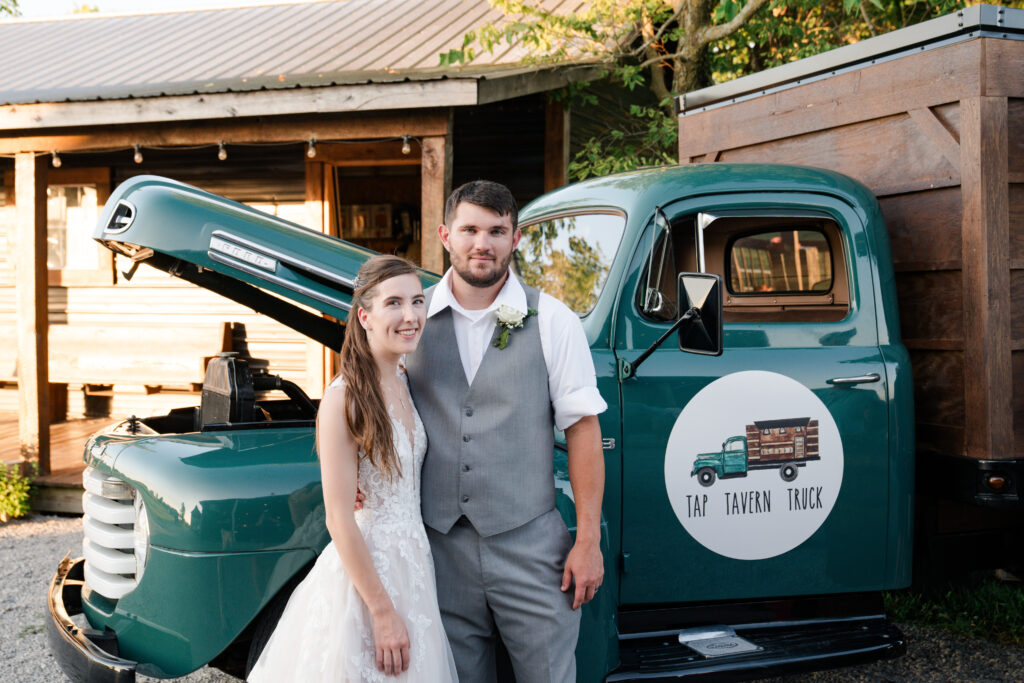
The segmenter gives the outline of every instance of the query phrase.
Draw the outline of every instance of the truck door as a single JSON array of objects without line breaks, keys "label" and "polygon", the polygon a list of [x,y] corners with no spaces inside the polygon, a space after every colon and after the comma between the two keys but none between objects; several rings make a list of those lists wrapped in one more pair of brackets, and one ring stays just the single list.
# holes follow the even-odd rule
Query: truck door
[{"label": "truck door", "polygon": [[[725,600],[878,590],[885,576],[888,491],[888,397],[885,369],[878,344],[872,258],[860,216],[844,203],[825,195],[761,193],[681,201],[664,209],[669,228],[652,219],[635,252],[617,315],[616,353],[631,362],[655,341],[676,318],[676,273],[699,270],[723,277],[724,351],[719,358],[683,353],[671,339],[651,355],[634,376],[622,381],[623,423],[623,475],[622,604],[636,604]],[[725,475],[710,483],[694,475],[696,455],[724,450]],[[744,465],[735,449],[745,443],[738,436],[748,437]]]}]

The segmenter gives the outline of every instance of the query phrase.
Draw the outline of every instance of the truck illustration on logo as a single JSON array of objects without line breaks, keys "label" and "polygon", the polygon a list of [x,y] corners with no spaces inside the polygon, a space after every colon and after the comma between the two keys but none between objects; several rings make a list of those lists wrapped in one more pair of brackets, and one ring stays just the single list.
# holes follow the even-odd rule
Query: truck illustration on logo
[{"label": "truck illustration on logo", "polygon": [[720,451],[697,454],[690,476],[696,476],[701,485],[707,487],[712,486],[717,478],[745,477],[750,470],[765,469],[778,469],[782,479],[788,483],[797,479],[798,467],[804,467],[807,461],[820,460],[818,420],[807,417],[756,421],[746,426],[746,436],[732,436],[725,440]]}]

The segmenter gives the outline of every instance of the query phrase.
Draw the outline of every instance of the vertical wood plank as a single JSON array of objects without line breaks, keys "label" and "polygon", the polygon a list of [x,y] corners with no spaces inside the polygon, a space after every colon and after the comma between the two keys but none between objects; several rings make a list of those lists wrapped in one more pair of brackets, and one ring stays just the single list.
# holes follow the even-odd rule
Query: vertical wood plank
[{"label": "vertical wood plank", "polygon": [[324,186],[325,164],[318,161],[307,161],[305,165],[305,201],[308,218],[308,227],[323,232],[325,223],[324,216]]},{"label": "vertical wood plank", "polygon": [[17,318],[19,424],[20,453],[26,460],[37,460],[40,474],[50,473],[49,429],[48,324],[46,171],[46,158],[27,151],[15,156],[15,255],[16,312]]},{"label": "vertical wood plank", "polygon": [[544,190],[548,192],[568,184],[569,147],[570,137],[569,129],[570,115],[561,102],[550,100],[546,102],[545,111]]},{"label": "vertical wood plank", "polygon": [[[331,173],[328,165],[317,161],[307,161],[305,165],[305,200],[308,217],[308,227],[323,232],[329,232],[330,223],[327,211],[328,206],[325,188],[325,178]],[[306,340],[306,378],[305,389],[310,396],[322,396],[325,385],[325,376],[330,371],[327,355],[330,351],[317,342]]]},{"label": "vertical wood plank", "polygon": [[1011,320],[1009,254],[1007,98],[975,97],[961,101],[961,188],[963,201],[962,236],[964,323],[964,372],[967,455],[974,458],[1009,458],[1014,456],[1012,412]]},{"label": "vertical wood plank", "polygon": [[423,137],[422,144],[421,191],[421,268],[436,273],[442,273],[444,269],[444,251],[437,234],[437,227],[443,223],[444,203],[451,190],[451,135]]}]

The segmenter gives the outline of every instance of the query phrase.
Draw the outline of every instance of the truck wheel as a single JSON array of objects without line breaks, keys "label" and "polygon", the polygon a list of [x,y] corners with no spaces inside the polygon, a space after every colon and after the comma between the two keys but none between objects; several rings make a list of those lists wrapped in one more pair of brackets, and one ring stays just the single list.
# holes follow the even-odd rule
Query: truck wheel
[{"label": "truck wheel", "polygon": [[708,487],[714,484],[716,478],[716,474],[714,469],[710,467],[701,467],[698,471],[696,475],[699,482],[703,487]]},{"label": "truck wheel", "polygon": [[269,640],[286,606],[292,590],[287,590],[279,593],[267,606],[260,616],[253,633],[252,640],[249,648],[245,671],[247,678]]},{"label": "truck wheel", "polygon": [[798,470],[796,465],[787,464],[782,466],[779,471],[783,481],[788,482],[792,482],[797,478]]}]

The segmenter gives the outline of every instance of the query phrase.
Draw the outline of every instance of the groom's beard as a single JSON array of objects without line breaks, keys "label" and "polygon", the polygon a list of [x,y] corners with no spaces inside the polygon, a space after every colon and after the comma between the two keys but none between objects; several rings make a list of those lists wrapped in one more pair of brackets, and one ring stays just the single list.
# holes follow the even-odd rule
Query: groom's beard
[{"label": "groom's beard", "polygon": [[489,272],[482,274],[478,274],[471,272],[468,268],[467,263],[452,259],[452,267],[462,280],[473,287],[486,288],[498,283],[507,273],[512,256],[511,251],[500,263],[496,259],[494,268]]}]

